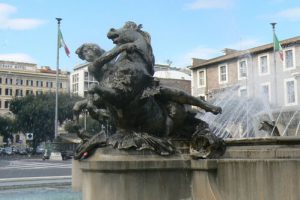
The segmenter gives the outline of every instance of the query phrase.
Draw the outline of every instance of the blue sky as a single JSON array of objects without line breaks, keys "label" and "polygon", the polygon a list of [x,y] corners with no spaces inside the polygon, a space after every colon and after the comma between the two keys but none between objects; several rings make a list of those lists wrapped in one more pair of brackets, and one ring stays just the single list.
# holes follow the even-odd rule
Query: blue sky
[{"label": "blue sky", "polygon": [[40,66],[49,66],[55,69],[56,65],[57,26],[56,17],[62,17],[61,29],[65,41],[71,52],[69,59],[61,48],[60,52],[60,67],[64,70],[72,71],[73,67],[83,62],[74,53],[77,47],[86,42],[93,42],[99,44],[103,49],[108,50],[112,48],[113,44],[106,36],[107,31],[112,27],[119,28],[127,21],[134,21],[139,24],[143,24],[144,30],[150,33],[155,57],[158,64],[166,64],[166,60],[171,60],[174,67],[183,67],[191,64],[191,57],[207,59],[222,55],[222,49],[227,48],[244,49],[272,42],[272,30],[269,22],[277,22],[276,31],[277,37],[281,40],[300,35],[300,0],[253,0],[249,1],[241,0],[100,0],[79,0],[75,1],[67,0],[2,0],[0,4],[0,59],[33,62]]}]

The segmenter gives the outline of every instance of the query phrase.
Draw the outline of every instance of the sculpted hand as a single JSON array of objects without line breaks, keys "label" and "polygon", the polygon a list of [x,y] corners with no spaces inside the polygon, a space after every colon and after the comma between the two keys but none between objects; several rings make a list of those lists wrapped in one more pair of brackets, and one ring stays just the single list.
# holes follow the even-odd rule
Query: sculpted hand
[{"label": "sculpted hand", "polygon": [[133,43],[126,43],[128,44],[124,44],[125,50],[129,53],[131,53],[137,49],[137,46]]}]

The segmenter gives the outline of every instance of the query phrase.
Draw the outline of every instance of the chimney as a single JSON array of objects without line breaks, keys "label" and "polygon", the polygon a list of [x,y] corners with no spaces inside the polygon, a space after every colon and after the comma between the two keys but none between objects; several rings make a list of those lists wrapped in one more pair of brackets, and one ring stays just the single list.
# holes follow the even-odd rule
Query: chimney
[{"label": "chimney", "polygon": [[192,58],[192,67],[198,66],[199,65],[207,61],[208,60],[204,59]]},{"label": "chimney", "polygon": [[237,50],[228,48],[226,48],[221,51],[225,54],[223,55],[227,55],[237,52]]}]

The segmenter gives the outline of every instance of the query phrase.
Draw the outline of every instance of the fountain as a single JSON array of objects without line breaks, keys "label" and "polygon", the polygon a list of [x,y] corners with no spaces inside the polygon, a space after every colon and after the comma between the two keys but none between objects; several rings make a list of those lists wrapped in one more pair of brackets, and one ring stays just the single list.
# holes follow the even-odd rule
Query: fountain
[{"label": "fountain", "polygon": [[280,108],[272,107],[266,99],[268,99],[262,94],[256,97],[251,97],[239,96],[237,91],[241,86],[237,85],[226,89],[215,96],[211,101],[216,105],[222,107],[222,115],[212,115],[209,113],[203,113],[198,115],[199,118],[207,122],[212,129],[212,132],[216,135],[222,138],[241,138],[277,136],[297,136],[299,131],[300,123],[300,114],[299,112],[300,108],[284,108],[283,106]]},{"label": "fountain", "polygon": [[[276,117],[265,104],[258,99],[251,99],[232,95],[233,88],[217,97],[212,104],[188,95],[184,92],[165,87],[153,78],[153,70],[154,58],[152,51],[149,34],[142,30],[142,26],[128,21],[121,29],[110,29],[107,36],[117,45],[111,50],[106,52],[95,44],[83,44],[76,52],[80,58],[89,61],[88,70],[100,83],[90,88],[88,98],[75,104],[74,108],[74,119],[78,120],[81,111],[86,108],[90,115],[100,122],[108,120],[113,128],[108,134],[103,132],[92,136],[78,128],[78,136],[82,138],[82,143],[77,149],[75,159],[72,164],[72,187],[74,191],[81,191],[83,195],[83,200],[99,199],[112,200],[164,200],[168,199],[177,200],[205,200],[292,199],[297,199],[300,195],[300,191],[297,186],[300,180],[300,139],[296,137],[265,137],[276,135],[286,135],[288,131],[277,126],[283,114],[279,112]],[[199,114],[190,108],[184,107],[185,104],[199,107],[208,112]],[[299,114],[295,112],[287,126],[293,125],[299,130],[299,123],[291,122]]]},{"label": "fountain", "polygon": [[[279,136],[279,130],[271,128],[275,126],[271,123],[276,121],[271,110],[269,103],[265,101],[265,99],[263,96],[254,98],[252,96],[251,98],[237,95],[237,91],[240,86],[238,85],[227,89],[220,93],[216,95],[212,101],[216,105],[222,107],[222,115],[211,115],[210,113],[206,113],[198,116],[203,120],[207,121],[210,127],[213,128],[213,133],[218,136],[222,138],[245,138],[254,137]],[[282,126],[280,126],[280,131],[282,135],[284,131]],[[278,120],[275,125],[279,126]]]}]

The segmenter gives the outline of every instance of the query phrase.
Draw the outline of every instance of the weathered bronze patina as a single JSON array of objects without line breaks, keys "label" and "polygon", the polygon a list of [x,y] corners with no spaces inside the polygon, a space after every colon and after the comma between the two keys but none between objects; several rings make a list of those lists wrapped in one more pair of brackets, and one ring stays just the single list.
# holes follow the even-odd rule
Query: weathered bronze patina
[{"label": "weathered bronze patina", "polygon": [[97,45],[89,43],[84,44],[78,48],[76,52],[80,58],[89,62],[88,69],[90,73],[99,83],[90,88],[88,92],[88,97],[84,100],[76,103],[74,107],[74,112],[76,120],[83,109],[87,109],[89,113],[92,117],[100,122],[104,119],[108,119],[114,128],[109,134],[101,133],[91,136],[80,131],[78,133],[83,142],[78,148],[76,154],[75,159],[80,159],[89,155],[97,148],[109,145],[119,149],[134,149],[138,150],[147,149],[151,150],[161,155],[170,155],[177,151],[168,139],[177,138],[191,139],[194,150],[200,152],[203,157],[215,157],[222,154],[225,149],[224,141],[212,134],[206,122],[195,117],[196,112],[185,105],[191,105],[199,107],[208,112],[215,114],[221,113],[222,109],[207,102],[176,89],[163,86],[153,77],[154,71],[154,57],[150,41],[150,35],[146,32],[142,30],[142,26],[132,22],[126,22],[122,28],[118,29],[111,28],[106,36],[116,45],[112,50],[106,52]]}]

